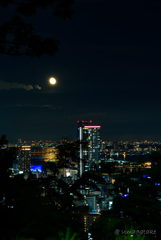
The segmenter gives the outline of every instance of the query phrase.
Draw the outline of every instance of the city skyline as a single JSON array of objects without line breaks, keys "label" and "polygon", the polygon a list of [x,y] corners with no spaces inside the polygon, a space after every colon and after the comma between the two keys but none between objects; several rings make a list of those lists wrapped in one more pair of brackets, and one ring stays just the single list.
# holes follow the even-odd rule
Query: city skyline
[{"label": "city skyline", "polygon": [[[71,140],[77,139],[77,120],[92,120],[93,124],[101,125],[101,139],[108,141],[124,141],[134,139],[160,141],[161,137],[160,123],[161,119],[160,107],[161,99],[160,93],[161,81],[160,57],[161,51],[160,45],[161,35],[160,29],[161,13],[161,6],[159,2],[155,4],[151,1],[119,2],[120,1],[110,2],[103,0],[84,1],[76,0],[73,6],[74,14],[73,19],[64,21],[56,18],[52,20],[51,9],[39,10],[37,14],[31,18],[31,21],[38,30],[38,33],[45,37],[53,37],[60,40],[59,52],[53,57],[45,56],[39,59],[24,56],[15,57],[0,55],[1,68],[0,75],[0,132],[7,135],[8,142],[14,142],[19,139],[30,140],[50,139],[54,141],[62,139],[65,135]],[[56,78],[57,83],[52,86],[48,83],[50,77]],[[2,13],[2,20],[6,19],[6,15]],[[11,8],[8,14],[12,13]]]}]

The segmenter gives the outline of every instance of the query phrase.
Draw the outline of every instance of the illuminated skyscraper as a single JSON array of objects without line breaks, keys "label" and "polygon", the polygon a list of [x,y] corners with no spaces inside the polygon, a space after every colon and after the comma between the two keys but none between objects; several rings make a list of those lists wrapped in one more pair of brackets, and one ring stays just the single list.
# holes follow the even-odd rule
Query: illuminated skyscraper
[{"label": "illuminated skyscraper", "polygon": [[80,176],[82,176],[82,173],[91,169],[92,165],[95,164],[98,166],[99,160],[100,142],[100,130],[101,126],[97,125],[92,125],[92,121],[78,121],[77,136],[78,141],[80,141]]},{"label": "illuminated skyscraper", "polygon": [[30,171],[31,161],[31,156],[30,152],[31,150],[31,146],[22,146],[20,150],[19,149],[18,161],[19,167],[19,171],[23,171],[21,172],[26,173]]}]

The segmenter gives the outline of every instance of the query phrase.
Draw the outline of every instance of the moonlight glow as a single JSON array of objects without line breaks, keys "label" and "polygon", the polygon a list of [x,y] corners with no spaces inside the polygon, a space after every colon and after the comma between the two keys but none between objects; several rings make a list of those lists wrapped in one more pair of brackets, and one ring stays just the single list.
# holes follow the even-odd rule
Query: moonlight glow
[{"label": "moonlight glow", "polygon": [[50,84],[56,84],[56,79],[54,78],[50,78],[49,80]]}]

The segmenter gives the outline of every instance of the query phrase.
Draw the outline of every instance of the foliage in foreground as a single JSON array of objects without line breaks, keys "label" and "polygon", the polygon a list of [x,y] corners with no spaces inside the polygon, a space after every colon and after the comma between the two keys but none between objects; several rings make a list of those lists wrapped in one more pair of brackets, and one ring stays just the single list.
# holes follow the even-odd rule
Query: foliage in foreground
[{"label": "foliage in foreground", "polygon": [[[44,240],[80,240],[80,238],[78,238],[78,234],[77,233],[73,233],[72,235],[72,231],[71,228],[68,227],[66,230],[66,233],[62,232],[63,231],[58,232],[58,236],[56,237],[49,237]],[[18,235],[14,238],[11,239],[14,240],[35,240],[38,238],[31,238],[23,237],[19,237]]]},{"label": "foliage in foreground", "polygon": [[[33,27],[34,23],[29,23],[25,20],[29,18],[31,22],[32,21],[31,17],[37,13],[39,9],[45,10],[46,8],[50,8],[52,11],[52,16],[62,19],[71,19],[73,15],[72,5],[74,4],[74,0],[50,0],[40,1],[34,0],[22,1],[14,0],[16,1],[4,0],[0,0],[0,8],[2,17],[0,17],[0,53],[5,54],[11,56],[20,56],[24,55],[32,57],[36,57],[40,58],[44,54],[52,56],[58,51],[58,47],[60,43],[60,41],[54,38],[45,38],[45,39],[41,36],[36,34],[36,29]],[[3,17],[4,13],[7,18],[5,22]]]},{"label": "foliage in foreground", "polygon": [[[72,234],[72,232],[70,228],[67,228],[66,233],[65,235],[63,232],[59,232],[58,235],[59,233],[59,240],[80,240],[80,238],[78,238],[78,234],[76,233]],[[58,239],[52,238],[48,238],[45,240],[56,240]]]}]

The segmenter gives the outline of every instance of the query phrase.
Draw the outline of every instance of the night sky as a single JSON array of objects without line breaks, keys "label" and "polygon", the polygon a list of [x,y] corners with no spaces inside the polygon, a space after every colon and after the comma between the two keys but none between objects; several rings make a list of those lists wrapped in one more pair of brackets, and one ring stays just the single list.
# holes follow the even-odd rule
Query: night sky
[{"label": "night sky", "polygon": [[[161,5],[159,1],[143,0],[120,1],[96,0],[75,0],[73,20],[52,19],[52,10],[48,9],[44,11],[40,10],[37,15],[28,20],[34,24],[38,34],[44,37],[53,37],[60,40],[59,52],[53,57],[44,56],[40,59],[27,57],[12,57],[0,54],[0,134],[6,134],[9,141],[26,140],[60,140],[66,135],[71,141],[77,138],[77,120],[93,120],[94,124],[101,125],[101,139],[115,141],[136,139],[141,140],[145,139],[157,141],[161,139],[161,80]],[[50,77],[54,77],[58,80],[56,85],[52,86],[48,82]],[[36,89],[35,85],[39,85],[42,90]]]}]

